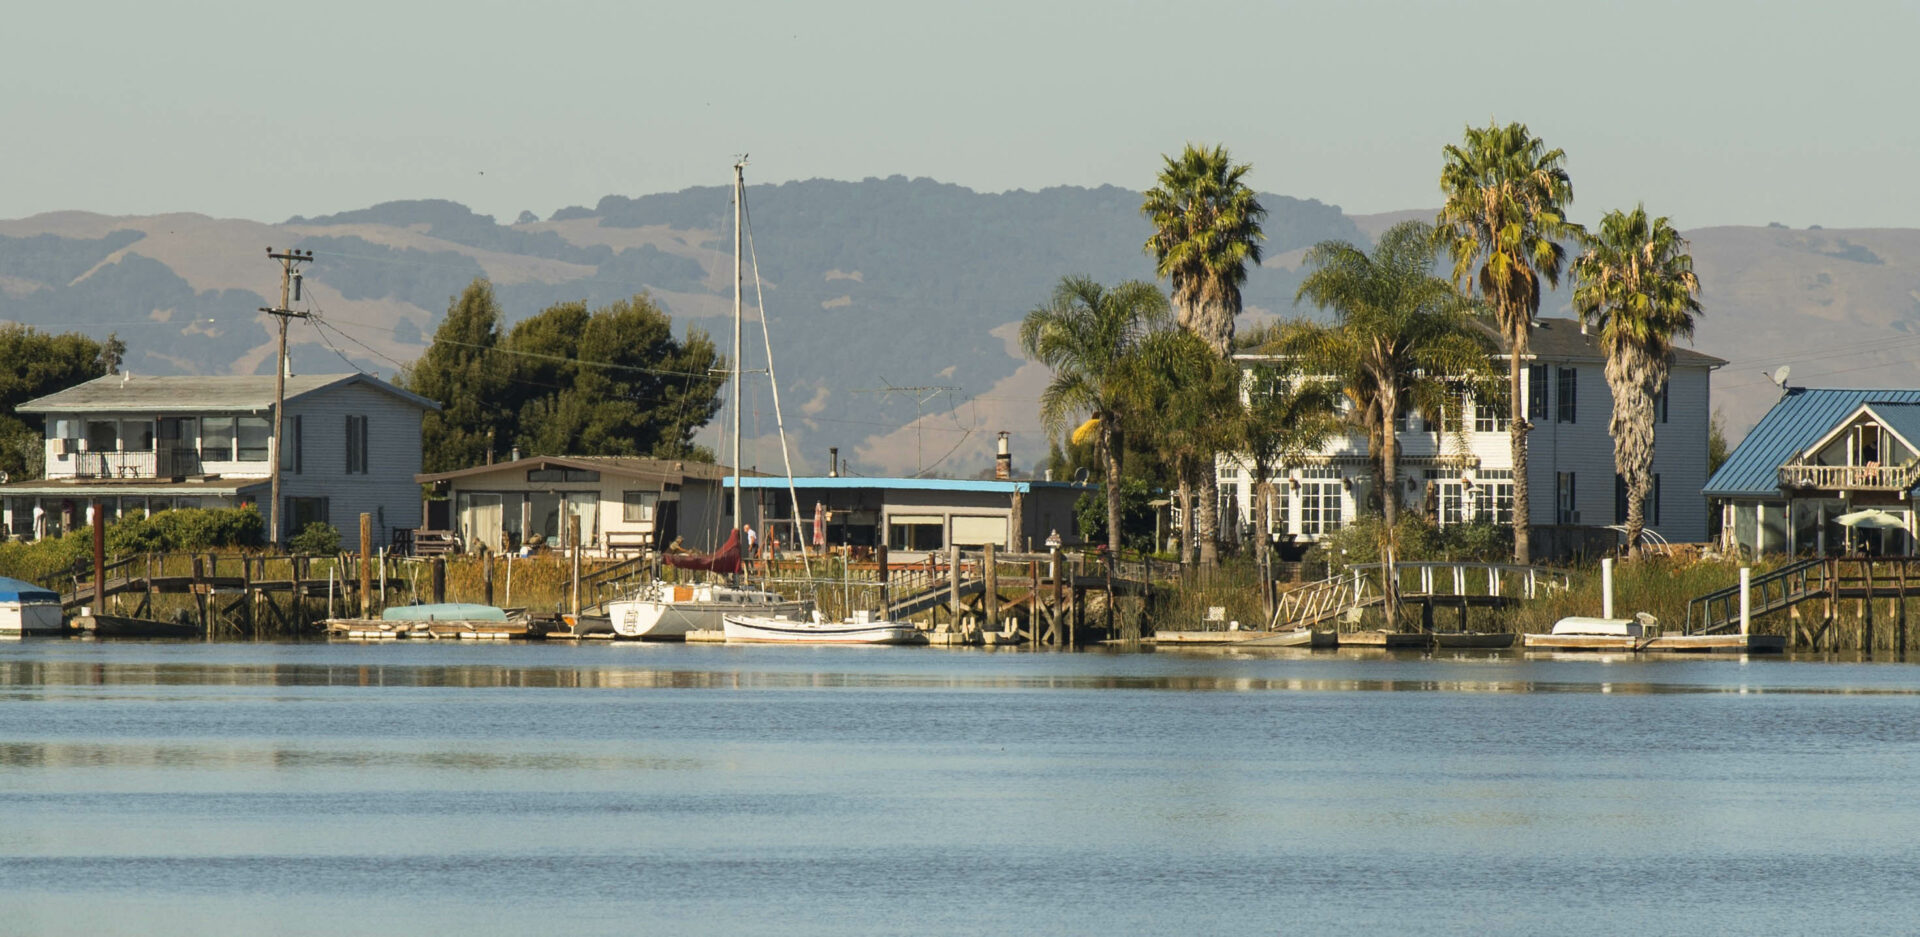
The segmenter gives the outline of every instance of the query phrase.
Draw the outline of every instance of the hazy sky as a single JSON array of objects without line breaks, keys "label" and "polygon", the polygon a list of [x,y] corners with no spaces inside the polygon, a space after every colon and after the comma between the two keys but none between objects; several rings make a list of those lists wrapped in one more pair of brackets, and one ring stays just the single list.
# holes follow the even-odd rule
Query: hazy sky
[{"label": "hazy sky", "polygon": [[1018,2],[430,3],[21,3],[8,8],[0,53],[0,218],[71,208],[126,215],[182,210],[271,222],[405,198],[451,198],[508,222],[524,208],[544,217],[562,206],[726,181],[733,154],[752,153],[751,181],[919,175],[990,191],[1064,184],[1147,186],[1163,154],[1189,140],[1227,143],[1263,190],[1325,200],[1357,213],[1434,206],[1441,148],[1469,122],[1520,120],[1568,155],[1580,222],[1640,200],[1685,228],[1722,224],[1920,227],[1919,2],[1484,2],[1140,3],[1044,0]]}]

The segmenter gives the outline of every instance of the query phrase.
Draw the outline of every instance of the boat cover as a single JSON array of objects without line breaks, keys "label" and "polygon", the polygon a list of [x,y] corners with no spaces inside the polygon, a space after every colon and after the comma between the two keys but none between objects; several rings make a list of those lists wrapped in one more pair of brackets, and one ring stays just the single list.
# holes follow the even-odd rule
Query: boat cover
[{"label": "boat cover", "polygon": [[739,541],[739,532],[736,528],[730,535],[719,551],[709,555],[694,554],[665,556],[664,560],[667,564],[678,568],[709,571],[719,573],[736,573],[742,571],[741,551]]},{"label": "boat cover", "polygon": [[0,602],[15,603],[59,603],[60,595],[56,592],[26,581],[0,576]]},{"label": "boat cover", "polygon": [[503,610],[497,607],[470,603],[439,603],[389,607],[382,612],[382,621],[482,621],[505,622],[507,617]]}]

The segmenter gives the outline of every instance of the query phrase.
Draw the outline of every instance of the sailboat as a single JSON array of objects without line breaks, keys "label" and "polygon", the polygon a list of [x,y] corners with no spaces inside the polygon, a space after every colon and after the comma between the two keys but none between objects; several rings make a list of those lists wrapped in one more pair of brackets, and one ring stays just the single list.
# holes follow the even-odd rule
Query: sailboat
[{"label": "sailboat", "polygon": [[759,614],[727,614],[723,616],[726,643],[875,644],[899,644],[920,643],[925,639],[916,627],[908,623],[881,620],[864,611],[857,611],[851,618],[831,622],[815,609],[806,618],[797,618]]},{"label": "sailboat", "polygon": [[[810,617],[815,604],[809,599],[790,599],[776,592],[719,582],[681,583],[654,581],[625,597],[608,603],[610,623],[618,637],[663,640],[684,639],[690,631],[722,631],[724,615],[734,614],[793,619]],[[745,187],[744,161],[734,164],[734,250],[733,357],[729,380],[733,398],[732,438],[733,448],[733,529],[721,550],[709,555],[663,557],[664,562],[675,567],[737,577],[743,569],[741,553],[742,489],[740,478],[741,446],[742,303],[742,258]]]}]

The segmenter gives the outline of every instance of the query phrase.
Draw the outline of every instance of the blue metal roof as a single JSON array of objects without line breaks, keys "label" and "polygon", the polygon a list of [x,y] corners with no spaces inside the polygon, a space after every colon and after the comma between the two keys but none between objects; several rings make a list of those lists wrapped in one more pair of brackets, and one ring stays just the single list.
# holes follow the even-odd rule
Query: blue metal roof
[{"label": "blue metal roof", "polygon": [[29,603],[60,602],[60,595],[56,592],[26,581],[0,576],[0,601],[9,602],[24,602]]},{"label": "blue metal roof", "polygon": [[1881,424],[1890,429],[1918,451],[1920,451],[1920,403],[1895,403],[1884,401],[1874,401],[1867,404],[1871,411]]},{"label": "blue metal roof", "polygon": [[[1039,488],[1090,489],[1095,486],[1070,482],[1050,481],[880,477],[815,476],[792,478],[792,487],[812,489],[880,489],[1001,493],[1027,492]],[[789,480],[783,476],[752,476],[740,478],[742,489],[786,489]],[[723,482],[724,487],[730,488],[733,482],[730,477]]]},{"label": "blue metal roof", "polygon": [[[1920,389],[1836,389],[1790,388],[1739,444],[1723,466],[1709,479],[1702,493],[1714,497],[1775,496],[1779,494],[1777,468],[1820,439],[1863,404],[1920,404]],[[1905,435],[1906,407],[1890,406],[1880,410],[1900,434]],[[1902,423],[1892,424],[1894,410],[1902,413]],[[1916,431],[1920,431],[1920,413],[1913,417]]]}]

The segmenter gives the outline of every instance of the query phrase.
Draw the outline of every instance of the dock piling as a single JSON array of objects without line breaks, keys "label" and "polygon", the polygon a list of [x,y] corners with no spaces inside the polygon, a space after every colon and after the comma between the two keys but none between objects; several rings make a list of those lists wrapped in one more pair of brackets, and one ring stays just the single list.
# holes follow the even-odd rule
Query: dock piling
[{"label": "dock piling", "polygon": [[371,569],[369,562],[372,551],[371,543],[372,537],[371,529],[372,517],[370,513],[363,512],[359,516],[359,568],[358,587],[360,602],[360,617],[364,619],[372,618]]}]

